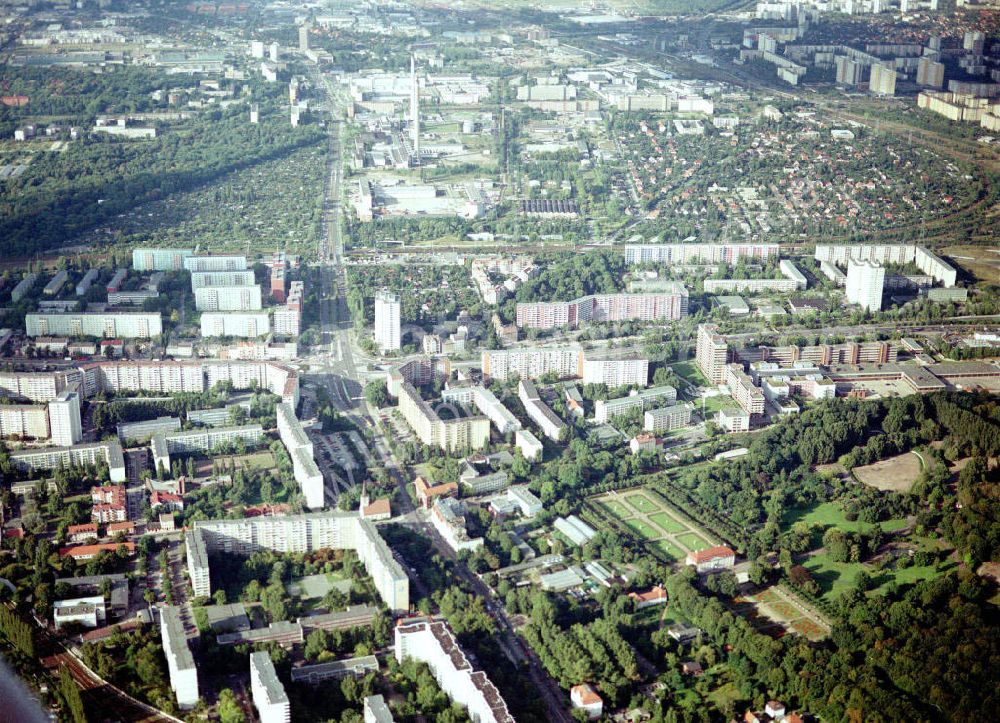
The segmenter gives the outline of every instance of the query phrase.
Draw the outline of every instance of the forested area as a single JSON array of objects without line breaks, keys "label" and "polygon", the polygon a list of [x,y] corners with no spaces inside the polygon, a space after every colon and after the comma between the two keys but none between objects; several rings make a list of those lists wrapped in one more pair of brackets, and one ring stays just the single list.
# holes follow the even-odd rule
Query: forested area
[{"label": "forested area", "polygon": [[244,109],[238,106],[225,111],[210,111],[148,141],[137,142],[109,137],[93,137],[70,144],[65,152],[41,155],[21,178],[5,181],[0,204],[0,238],[4,238],[6,253],[27,254],[50,248],[138,206],[213,181],[231,173],[287,154],[298,148],[319,143],[325,137],[319,127],[291,127],[274,119],[270,123],[247,124]]},{"label": "forested area", "polygon": [[1000,673],[1000,622],[995,607],[983,601],[986,586],[968,571],[916,584],[887,595],[868,597],[858,590],[842,601],[829,643],[814,646],[796,635],[776,640],[755,631],[746,619],[730,612],[719,600],[699,593],[692,584],[690,572],[674,575],[666,582],[672,610],[707,633],[714,647],[724,653],[742,696],[756,705],[774,697],[783,700],[790,709],[808,710],[826,720],[921,720],[979,718],[998,709],[995,681]]}]

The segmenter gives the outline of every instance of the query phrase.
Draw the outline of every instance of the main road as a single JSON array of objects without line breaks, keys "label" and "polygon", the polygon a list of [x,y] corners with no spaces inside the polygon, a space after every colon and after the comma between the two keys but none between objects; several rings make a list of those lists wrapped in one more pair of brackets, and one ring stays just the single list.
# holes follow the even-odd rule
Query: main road
[{"label": "main road", "polygon": [[502,605],[488,586],[459,559],[418,510],[414,509],[407,490],[408,479],[403,467],[395,458],[377,422],[377,410],[370,409],[362,394],[362,381],[352,345],[352,324],[346,301],[346,282],[344,264],[342,189],[343,163],[339,94],[329,77],[315,72],[313,78],[315,87],[325,90],[330,112],[328,130],[330,146],[324,196],[324,216],[326,227],[319,244],[318,267],[320,278],[320,313],[321,335],[319,347],[306,361],[313,367],[319,366],[324,383],[340,413],[362,428],[367,427],[373,432],[375,454],[400,490],[397,496],[397,515],[405,524],[415,527],[430,541],[441,556],[452,561],[455,573],[477,595],[484,599],[497,625],[497,641],[511,661],[521,661],[526,665],[529,676],[546,708],[548,719],[557,723],[573,723],[566,709],[566,695],[545,671],[537,657],[518,637]]}]

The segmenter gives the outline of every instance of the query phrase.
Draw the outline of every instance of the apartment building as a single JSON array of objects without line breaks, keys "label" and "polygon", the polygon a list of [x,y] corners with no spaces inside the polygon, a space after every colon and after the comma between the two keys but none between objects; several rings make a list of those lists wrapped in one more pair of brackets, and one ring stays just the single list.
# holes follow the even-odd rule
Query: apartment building
[{"label": "apartment building", "polygon": [[646,386],[648,382],[648,359],[607,359],[603,360],[591,359],[585,359],[583,363],[582,384],[603,384],[612,389],[623,386],[630,385]]},{"label": "apartment building", "polygon": [[375,584],[376,589],[388,607],[398,613],[409,610],[409,580],[373,524],[351,512],[331,511],[296,515],[225,520],[196,520],[187,535],[202,537],[200,544],[197,540],[186,543],[189,551],[195,550],[197,555],[188,555],[188,569],[196,597],[211,594],[208,556],[212,553],[248,555],[263,549],[281,553],[304,553],[323,548],[354,549]]},{"label": "apartment building", "polygon": [[879,264],[892,263],[902,265],[913,262],[923,273],[933,276],[936,281],[947,287],[955,286],[957,278],[957,270],[925,247],[914,244],[845,244],[841,245],[817,245],[814,255],[815,260],[824,261],[845,268],[849,258],[869,261]]},{"label": "apartment building", "polygon": [[277,426],[281,440],[287,449],[293,464],[294,477],[299,484],[306,501],[306,506],[313,510],[324,507],[324,478],[315,461],[313,445],[298,419],[292,406],[283,403],[276,406]]},{"label": "apartment building", "polygon": [[65,285],[69,277],[68,271],[64,270],[61,270],[43,287],[43,294],[47,296],[57,296]]},{"label": "apartment building", "polygon": [[207,286],[194,289],[196,309],[200,311],[256,311],[262,309],[262,294],[259,284],[250,286]]},{"label": "apartment building", "polygon": [[184,268],[184,259],[193,255],[194,249],[148,248],[135,248],[133,252],[133,269],[140,272],[157,271],[176,271]]},{"label": "apartment building", "polygon": [[151,446],[154,469],[159,469],[161,465],[166,470],[170,469],[171,455],[190,455],[206,453],[225,445],[231,445],[240,441],[248,447],[257,446],[264,438],[263,428],[258,424],[240,426],[216,427],[174,432],[156,432],[151,439]]},{"label": "apartment building", "polygon": [[734,357],[742,362],[751,363],[761,361],[770,361],[786,366],[790,366],[801,363],[808,363],[816,366],[855,365],[869,363],[883,364],[896,362],[898,357],[899,343],[895,341],[876,341],[872,342],[846,342],[839,344],[824,344],[809,346],[796,346],[792,345],[779,347],[762,346],[738,349],[734,350]]},{"label": "apartment building", "polygon": [[267,651],[257,651],[250,654],[250,676],[252,697],[260,719],[260,723],[289,723],[291,716],[290,703],[282,684],[278,678],[272,661]]},{"label": "apartment building", "polygon": [[65,389],[57,397],[49,402],[48,409],[50,435],[53,444],[68,447],[80,442],[83,438],[81,418],[81,404],[79,395],[76,390]]},{"label": "apartment building", "polygon": [[869,260],[861,260],[850,258],[847,263],[848,267],[845,294],[846,299],[849,304],[857,304],[867,311],[880,311],[882,307],[882,300],[885,282],[885,268]]},{"label": "apartment building", "polygon": [[11,302],[17,304],[27,293],[33,289],[39,278],[39,274],[35,273],[26,273],[23,277],[13,288],[11,294]]},{"label": "apartment building", "polygon": [[50,434],[48,407],[39,405],[0,405],[0,436],[5,438],[16,437],[26,437],[36,439],[48,439]]},{"label": "apartment building", "polygon": [[16,399],[25,399],[35,402],[46,402],[57,397],[66,387],[69,380],[75,378],[75,374],[64,372],[0,372],[0,394]]},{"label": "apartment building", "polygon": [[199,697],[199,689],[197,669],[188,643],[186,634],[180,614],[180,608],[176,606],[161,606],[160,611],[160,622],[161,642],[168,667],[171,688],[175,693],[178,706],[183,710],[189,710],[197,705]]},{"label": "apartment building", "polygon": [[483,537],[470,537],[467,530],[465,516],[467,509],[464,503],[453,497],[439,497],[434,503],[431,509],[430,519],[431,523],[449,547],[456,553],[466,550],[472,551],[482,547],[484,543]]},{"label": "apartment building", "polygon": [[399,395],[399,388],[404,381],[416,386],[422,386],[431,382],[436,378],[447,379],[450,375],[451,367],[448,358],[424,356],[407,361],[393,367],[386,373],[386,381],[388,392],[394,397]]},{"label": "apartment building", "polygon": [[738,363],[733,363],[726,366],[726,383],[734,400],[748,413],[752,415],[764,413],[765,400],[762,390],[754,384],[750,376],[746,374],[742,365]]},{"label": "apartment building", "polygon": [[696,344],[696,360],[700,369],[706,378],[711,384],[716,385],[723,383],[726,375],[726,365],[728,358],[728,348],[725,338],[718,333],[718,326],[703,324],[698,326]]},{"label": "apartment building", "polygon": [[656,408],[644,412],[643,429],[648,432],[655,433],[669,432],[684,428],[690,424],[692,411],[690,404],[677,404],[669,406]]},{"label": "apartment building", "polygon": [[482,416],[460,417],[442,420],[434,409],[422,398],[417,390],[408,382],[402,382],[399,387],[398,407],[403,417],[423,444],[451,452],[480,449],[488,444],[490,435],[488,418]]},{"label": "apartment building", "polygon": [[521,423],[500,401],[489,389],[481,386],[473,386],[471,387],[457,387],[444,390],[441,395],[443,402],[456,402],[467,405],[472,404],[494,424],[501,436],[521,429]]},{"label": "apartment building", "polygon": [[222,337],[253,338],[267,335],[271,332],[270,317],[266,312],[235,312],[231,313],[219,312],[206,312],[201,315],[201,338]]},{"label": "apartment building", "polygon": [[622,247],[626,262],[630,264],[657,263],[674,265],[681,264],[734,264],[741,259],[767,260],[778,256],[779,244],[717,244],[675,243],[665,244],[653,243],[651,244],[630,244]]},{"label": "apartment building", "polygon": [[253,270],[242,270],[238,271],[196,272],[191,274],[191,285],[193,290],[204,288],[237,287],[247,287],[255,285],[255,275]]},{"label": "apartment building", "polygon": [[380,291],[375,298],[374,321],[374,339],[379,351],[383,353],[400,350],[401,346],[401,305],[398,295],[385,291]]},{"label": "apartment building", "polygon": [[66,467],[89,465],[104,465],[108,467],[110,479],[115,482],[124,482],[126,478],[124,458],[120,443],[116,439],[98,443],[76,445],[69,447],[35,448],[10,452],[10,459],[18,469],[30,471],[51,470]]},{"label": "apartment building", "polygon": [[125,269],[117,269],[105,287],[107,293],[112,294],[120,291],[123,284],[127,278],[129,272]]},{"label": "apartment building", "polygon": [[541,459],[544,451],[544,447],[541,441],[537,439],[533,433],[526,429],[522,429],[515,432],[515,445],[521,452],[525,459],[532,462]]},{"label": "apartment building", "polygon": [[431,618],[416,618],[400,621],[395,630],[395,644],[394,649],[396,660],[401,663],[407,657],[426,663],[443,691],[454,702],[466,709],[471,720],[481,723],[513,723],[514,719],[498,690],[483,672],[474,670],[445,622]]},{"label": "apartment building", "polygon": [[628,293],[586,296],[567,302],[544,302],[518,303],[516,307],[516,327],[523,328],[550,329],[564,326],[577,327],[584,323],[593,323],[627,321],[660,321],[677,320],[686,315],[688,310],[688,292],[679,282],[669,282],[670,288],[654,293]]},{"label": "apartment building", "polygon": [[247,269],[247,261],[244,255],[212,255],[198,256],[190,255],[183,258],[183,267],[192,273],[201,272],[239,271]]},{"label": "apartment building", "polygon": [[304,291],[304,285],[302,281],[291,281],[284,307],[274,310],[274,333],[278,335],[291,336],[296,336],[300,334]]},{"label": "apartment building", "polygon": [[127,312],[106,313],[102,312],[69,312],[65,313],[30,313],[25,316],[26,335],[32,337],[56,335],[61,336],[77,336],[111,338],[151,338],[162,334],[162,319],[159,313]]},{"label": "apartment building", "polygon": [[541,428],[545,436],[555,441],[561,441],[566,425],[541,398],[533,382],[526,380],[520,380],[518,387],[518,396],[522,403],[528,416]]},{"label": "apartment building", "polygon": [[100,269],[96,268],[90,268],[80,281],[76,284],[75,291],[76,296],[84,296],[89,290],[100,275]]},{"label": "apartment building", "polygon": [[181,431],[181,421],[179,417],[161,416],[155,419],[119,424],[116,429],[118,437],[122,443],[132,440],[142,443],[147,441],[159,432],[169,433]]},{"label": "apartment building", "polygon": [[569,347],[559,348],[535,348],[500,350],[484,350],[481,356],[481,365],[484,377],[488,379],[494,378],[505,381],[516,375],[523,379],[536,379],[544,374],[553,373],[560,377],[582,376],[583,353],[579,348]]},{"label": "apartment building", "polygon": [[601,424],[608,422],[612,418],[628,414],[635,410],[643,410],[650,407],[661,405],[670,405],[677,401],[677,391],[674,387],[666,385],[640,390],[633,390],[629,396],[606,400],[595,400],[595,410],[594,421]]},{"label": "apartment building", "polygon": [[749,294],[773,291],[784,293],[793,292],[800,288],[799,281],[792,279],[780,278],[782,279],[704,279],[704,293],[716,294],[749,293]]}]

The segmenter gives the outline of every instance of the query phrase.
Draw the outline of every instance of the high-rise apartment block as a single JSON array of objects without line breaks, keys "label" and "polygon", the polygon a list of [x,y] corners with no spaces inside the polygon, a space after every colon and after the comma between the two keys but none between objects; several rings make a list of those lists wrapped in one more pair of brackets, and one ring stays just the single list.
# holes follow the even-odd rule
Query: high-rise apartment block
[{"label": "high-rise apartment block", "polygon": [[386,291],[382,291],[376,294],[374,316],[374,339],[381,353],[396,351],[401,348],[401,333],[400,329],[401,319],[401,306],[398,296]]},{"label": "high-rise apartment block", "polygon": [[591,295],[567,302],[550,302],[518,303],[516,309],[516,325],[520,328],[550,329],[562,326],[575,327],[587,322],[597,323],[634,320],[643,321],[658,321],[677,320],[688,313],[688,292],[680,283],[674,283],[671,289],[659,293]]},{"label": "high-rise apartment block", "polygon": [[201,315],[201,337],[216,337],[221,336],[247,338],[253,338],[270,333],[270,316],[265,312],[206,312]]},{"label": "high-rise apartment block", "polygon": [[882,307],[882,299],[885,277],[885,268],[870,260],[858,260],[851,258],[848,262],[846,296],[848,303],[858,304],[863,308],[870,311],[879,311]]},{"label": "high-rise apartment block", "polygon": [[157,271],[172,271],[184,269],[184,259],[194,253],[194,249],[158,248],[135,248],[133,252],[133,269],[140,272]]},{"label": "high-rise apartment block", "polygon": [[60,336],[76,336],[114,338],[150,338],[162,334],[162,319],[159,313],[117,312],[113,313],[93,312],[77,312],[73,313],[30,313],[25,316],[26,335],[31,337],[55,335]]},{"label": "high-rise apartment block", "polygon": [[214,255],[196,256],[192,255],[183,258],[183,268],[192,272],[200,272],[239,271],[247,269],[247,261],[245,255]]},{"label": "high-rise apartment block", "polygon": [[728,348],[725,338],[718,334],[718,326],[703,324],[698,326],[696,345],[696,358],[699,368],[710,383],[716,385],[723,383],[725,379],[728,354]]},{"label": "high-rise apartment block", "polygon": [[200,311],[253,311],[262,309],[262,297],[260,285],[251,286],[231,286],[203,287],[194,289],[196,309]]},{"label": "high-rise apartment block", "polygon": [[54,445],[68,447],[79,443],[82,439],[82,431],[80,401],[79,394],[74,390],[65,390],[57,397],[49,402],[48,408],[51,440]]}]

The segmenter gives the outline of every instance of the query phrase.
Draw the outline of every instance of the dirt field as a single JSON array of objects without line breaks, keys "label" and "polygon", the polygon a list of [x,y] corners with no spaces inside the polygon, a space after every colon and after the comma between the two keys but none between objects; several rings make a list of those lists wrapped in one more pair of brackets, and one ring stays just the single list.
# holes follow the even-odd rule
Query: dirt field
[{"label": "dirt field", "polygon": [[996,247],[984,246],[959,246],[942,247],[941,251],[979,280],[989,282],[1000,283],[1000,255],[996,251]]},{"label": "dirt field", "polygon": [[858,480],[867,485],[883,491],[908,492],[918,476],[922,468],[921,460],[916,453],[909,452],[862,467],[857,467],[851,470]]}]

